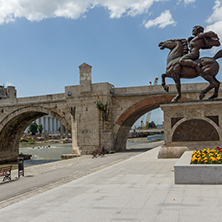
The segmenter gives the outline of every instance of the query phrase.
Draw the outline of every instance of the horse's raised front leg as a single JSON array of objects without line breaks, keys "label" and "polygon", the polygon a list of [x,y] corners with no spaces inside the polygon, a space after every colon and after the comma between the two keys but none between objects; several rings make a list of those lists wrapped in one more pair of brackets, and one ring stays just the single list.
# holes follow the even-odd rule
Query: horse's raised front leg
[{"label": "horse's raised front leg", "polygon": [[177,90],[177,94],[172,100],[172,102],[177,102],[181,97],[181,90],[180,75],[178,74],[174,74],[173,76],[174,82],[175,80]]},{"label": "horse's raised front leg", "polygon": [[162,76],[162,85],[165,91],[168,92],[169,90],[169,86],[166,85],[165,78],[168,77],[167,74],[163,73],[165,74],[162,74],[161,78]]}]

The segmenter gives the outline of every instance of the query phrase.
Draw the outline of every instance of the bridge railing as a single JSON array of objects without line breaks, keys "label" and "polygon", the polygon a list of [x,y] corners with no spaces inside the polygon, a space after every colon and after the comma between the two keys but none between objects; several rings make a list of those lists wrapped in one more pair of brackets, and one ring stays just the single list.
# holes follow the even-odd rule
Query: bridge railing
[{"label": "bridge railing", "polygon": [[33,103],[31,102],[35,103],[44,102],[54,101],[61,100],[65,100],[65,94],[63,93],[61,94],[54,94],[48,95],[38,96],[28,97],[18,98],[17,101],[18,104],[27,103]]},{"label": "bridge railing", "polygon": [[[120,96],[138,96],[156,94],[154,95],[161,94],[166,94],[166,93],[163,88],[162,85],[151,85],[149,86],[144,86],[132,87],[112,88],[110,93],[115,97]],[[206,83],[192,83],[190,84],[182,84],[181,87],[181,91],[184,93],[198,93],[208,86],[210,84]],[[168,84],[169,88],[169,93],[177,93],[177,90],[175,84]],[[221,84],[219,92],[220,91],[222,91],[222,86]]]},{"label": "bridge railing", "polygon": [[130,130],[130,133],[134,133],[132,132],[139,133],[156,133],[154,132],[159,133],[164,132],[164,128],[156,128],[152,129],[140,129]]}]

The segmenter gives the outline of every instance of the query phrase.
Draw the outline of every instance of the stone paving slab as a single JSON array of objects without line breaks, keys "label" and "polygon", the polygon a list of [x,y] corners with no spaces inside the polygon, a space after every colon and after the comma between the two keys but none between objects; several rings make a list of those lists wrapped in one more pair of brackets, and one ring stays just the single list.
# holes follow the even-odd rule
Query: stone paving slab
[{"label": "stone paving slab", "polygon": [[184,222],[215,221],[221,221],[222,215],[221,194],[222,196],[222,185],[175,185],[173,167],[178,159],[157,159],[158,148],[151,150],[131,158],[68,183],[35,196],[6,207],[0,210],[0,215],[1,221],[8,222],[12,221],[25,222],[61,222],[59,221],[67,222],[71,221],[80,222],[127,222],[132,221],[145,222],[180,221]]}]

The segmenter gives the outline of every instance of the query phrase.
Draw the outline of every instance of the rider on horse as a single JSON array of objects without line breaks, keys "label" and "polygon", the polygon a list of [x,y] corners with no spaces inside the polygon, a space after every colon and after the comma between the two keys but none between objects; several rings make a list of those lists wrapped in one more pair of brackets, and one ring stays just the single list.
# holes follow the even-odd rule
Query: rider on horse
[{"label": "rider on horse", "polygon": [[190,53],[186,54],[180,58],[179,63],[184,66],[188,66],[195,67],[196,70],[198,74],[202,76],[203,75],[201,70],[200,63],[198,63],[195,61],[194,60],[198,59],[200,54],[199,51],[201,49],[210,49],[214,46],[220,46],[220,44],[218,36],[213,31],[205,32],[204,33],[204,28],[200,26],[194,26],[193,29],[192,33],[194,36],[195,37],[192,36],[188,38],[188,41],[190,49]]}]

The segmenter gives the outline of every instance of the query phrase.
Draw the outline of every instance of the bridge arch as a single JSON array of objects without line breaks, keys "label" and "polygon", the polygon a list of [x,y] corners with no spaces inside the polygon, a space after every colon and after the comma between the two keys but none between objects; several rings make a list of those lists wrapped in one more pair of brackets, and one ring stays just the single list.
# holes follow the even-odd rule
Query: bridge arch
[{"label": "bridge arch", "polygon": [[39,118],[45,115],[50,115],[54,117],[60,121],[67,129],[69,131],[71,131],[71,127],[67,120],[61,116],[61,115],[56,112],[46,108],[39,106],[28,106],[26,107],[18,108],[6,116],[0,123],[0,154],[1,152],[0,162],[4,160],[9,161],[17,159],[17,158],[19,151],[19,142],[22,135],[24,131],[28,126],[30,123]]},{"label": "bridge arch", "polygon": [[[160,105],[171,101],[174,96],[164,94],[166,95],[155,96],[147,98],[138,102],[131,106],[122,113],[119,117],[115,123],[115,127],[117,128],[115,138],[114,146],[116,151],[121,151],[126,149],[126,143],[128,135],[129,132],[132,126],[136,121],[137,119],[146,113],[160,107]],[[189,99],[185,97],[180,101],[188,101]]]}]

